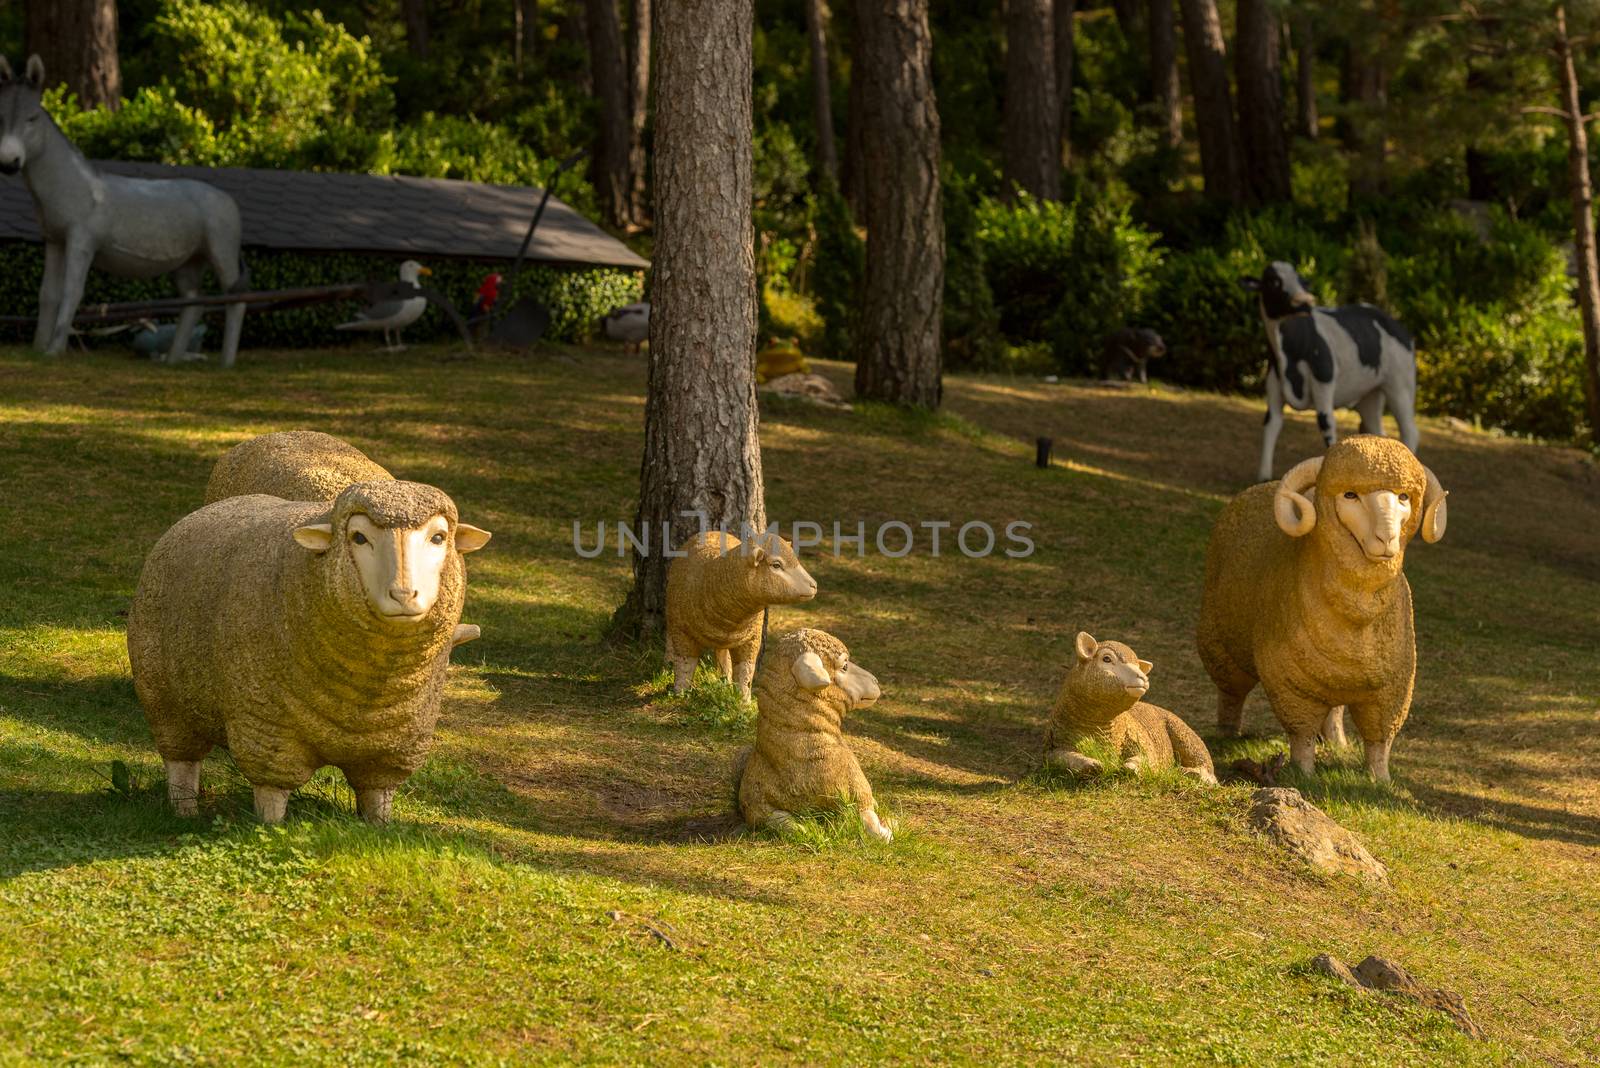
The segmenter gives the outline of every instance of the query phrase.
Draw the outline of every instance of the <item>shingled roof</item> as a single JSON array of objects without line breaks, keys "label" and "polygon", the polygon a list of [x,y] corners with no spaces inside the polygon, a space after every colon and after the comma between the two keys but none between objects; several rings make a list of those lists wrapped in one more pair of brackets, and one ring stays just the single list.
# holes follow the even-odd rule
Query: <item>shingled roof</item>
[{"label": "shingled roof", "polygon": [[[533,188],[412,177],[183,166],[96,160],[94,165],[105,172],[143,178],[189,178],[209,182],[233,196],[241,208],[245,246],[309,252],[356,252],[481,259],[513,260],[542,193]],[[553,196],[529,247],[529,260],[548,263],[645,269],[649,263]],[[0,240],[41,241],[32,199],[20,178],[0,178]]]}]

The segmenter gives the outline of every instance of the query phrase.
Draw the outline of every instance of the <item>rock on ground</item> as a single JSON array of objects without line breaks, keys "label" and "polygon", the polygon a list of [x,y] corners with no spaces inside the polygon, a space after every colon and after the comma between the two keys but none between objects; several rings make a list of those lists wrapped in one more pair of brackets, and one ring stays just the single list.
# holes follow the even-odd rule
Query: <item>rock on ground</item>
[{"label": "rock on ground", "polygon": [[1320,954],[1310,962],[1313,969],[1363,991],[1383,991],[1407,997],[1429,1008],[1449,1015],[1455,1025],[1472,1038],[1482,1040],[1486,1035],[1467,1012],[1463,998],[1454,992],[1421,984],[1401,965],[1385,958],[1370,955],[1352,970],[1338,958],[1328,954]]},{"label": "rock on ground", "polygon": [[1256,790],[1248,817],[1251,827],[1316,868],[1325,872],[1350,874],[1380,882],[1387,882],[1387,869],[1366,848],[1354,834],[1341,826],[1292,788],[1273,787]]}]

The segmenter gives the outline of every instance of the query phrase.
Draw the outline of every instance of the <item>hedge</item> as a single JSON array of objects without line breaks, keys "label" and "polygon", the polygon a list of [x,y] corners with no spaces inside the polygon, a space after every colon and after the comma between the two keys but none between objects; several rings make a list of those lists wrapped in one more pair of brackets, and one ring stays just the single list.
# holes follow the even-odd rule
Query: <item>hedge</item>
[{"label": "hedge", "polygon": [[[499,295],[502,305],[526,295],[548,305],[553,315],[547,338],[557,341],[578,343],[588,338],[603,315],[619,306],[642,298],[642,272],[615,268],[566,268],[534,263],[525,266],[513,292],[509,285],[510,264],[424,259],[434,273],[423,281],[449,298],[464,318],[468,317],[483,278],[493,270],[507,277]],[[247,249],[244,255],[251,289],[266,290],[396,279],[402,256],[344,253],[317,254]],[[248,348],[322,347],[356,341],[370,344],[370,335],[337,332],[333,327],[352,318],[358,303],[345,301],[246,315],[241,345]],[[0,244],[0,308],[13,315],[35,315],[43,265],[42,246],[17,242]],[[174,291],[170,277],[141,280],[119,279],[91,269],[83,303],[120,302],[173,297]],[[408,342],[456,337],[448,316],[431,306],[405,334]],[[0,336],[11,341],[31,342],[33,327],[0,327]],[[207,337],[212,348],[220,336],[220,308]],[[207,273],[206,292],[217,293],[216,281]]]}]

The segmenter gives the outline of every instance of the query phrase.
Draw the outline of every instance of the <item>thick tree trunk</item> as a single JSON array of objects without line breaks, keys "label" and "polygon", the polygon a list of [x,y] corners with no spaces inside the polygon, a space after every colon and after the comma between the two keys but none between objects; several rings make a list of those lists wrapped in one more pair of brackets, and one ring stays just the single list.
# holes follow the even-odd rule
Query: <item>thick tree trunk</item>
[{"label": "thick tree trunk", "polygon": [[864,132],[866,105],[864,95],[867,78],[864,73],[859,10],[853,10],[851,14],[850,35],[850,76],[847,99],[846,135],[841,177],[842,193],[854,216],[859,218],[863,209]]},{"label": "thick tree trunk", "polygon": [[618,636],[649,636],[661,631],[668,560],[662,549],[663,523],[670,528],[664,542],[675,548],[705,523],[737,532],[743,523],[766,526],[754,374],[756,299],[752,220],[752,0],[659,0],[656,13],[655,212],[657,231],[654,256],[648,393],[637,534],[650,533],[649,552],[633,556],[634,586],[614,621]]},{"label": "thick tree trunk", "polygon": [[408,50],[413,57],[419,59],[427,59],[430,52],[430,37],[425,0],[402,0],[402,6]]},{"label": "thick tree trunk", "polygon": [[1003,168],[1008,190],[1021,189],[1041,199],[1060,199],[1060,100],[1057,94],[1054,73],[1052,0],[1008,0],[1006,7],[1006,75],[1003,108]]},{"label": "thick tree trunk", "polygon": [[616,0],[585,0],[591,75],[599,106],[598,130],[591,168],[591,174],[603,219],[611,226],[621,228],[631,224],[629,207],[631,192],[629,173],[630,146],[629,81],[625,63]]},{"label": "thick tree trunk", "polygon": [[651,59],[652,0],[633,0],[629,45],[629,155],[628,170],[629,192],[628,214],[632,225],[642,226],[648,221],[649,213],[646,181],[648,168],[648,159],[645,136],[648,117]]},{"label": "thick tree trunk", "polygon": [[823,0],[806,0],[806,19],[810,47],[812,92],[816,150],[815,166],[819,176],[831,182],[838,179],[838,161],[833,125],[827,35],[828,13]]},{"label": "thick tree trunk", "polygon": [[858,319],[855,387],[858,396],[908,405],[936,408],[941,398],[940,334],[944,262],[940,169],[940,126],[932,80],[932,45],[927,16],[927,0],[881,0],[857,6],[858,61],[852,76],[862,80],[862,197],[868,234],[862,308]]},{"label": "thick tree trunk", "polygon": [[1310,16],[1304,15],[1295,22],[1293,36],[1296,55],[1296,128],[1299,135],[1311,140],[1318,139],[1320,125],[1315,76],[1316,52],[1314,28]]},{"label": "thick tree trunk", "polygon": [[1569,137],[1569,183],[1574,225],[1580,313],[1585,345],[1585,384],[1587,415],[1591,440],[1600,440],[1600,271],[1597,267],[1596,237],[1586,129],[1571,42],[1568,36],[1564,5],[1558,5],[1555,12],[1557,64],[1562,96],[1561,106]]},{"label": "thick tree trunk", "polygon": [[1075,58],[1075,28],[1076,0],[1053,0],[1053,28],[1054,72],[1059,103],[1058,116],[1061,164],[1066,166],[1071,160],[1070,144]]},{"label": "thick tree trunk", "polygon": [[[85,107],[118,108],[121,98],[121,83],[117,39],[117,18],[114,0],[28,0],[26,11],[26,52],[42,57],[48,85],[64,83]],[[15,63],[17,73],[21,74],[21,63]]]},{"label": "thick tree trunk", "polygon": [[1227,203],[1239,203],[1242,199],[1242,183],[1239,167],[1237,141],[1228,79],[1226,50],[1215,0],[1180,0],[1180,4],[1206,195],[1212,199]]},{"label": "thick tree trunk", "polygon": [[1281,42],[1278,21],[1267,0],[1238,0],[1235,54],[1239,120],[1240,164],[1250,198],[1260,204],[1290,199],[1290,169],[1282,93]]},{"label": "thick tree trunk", "polygon": [[1182,143],[1183,132],[1182,95],[1178,60],[1174,8],[1174,0],[1151,0],[1148,16],[1152,98],[1155,104],[1159,134],[1162,145],[1173,149]]}]

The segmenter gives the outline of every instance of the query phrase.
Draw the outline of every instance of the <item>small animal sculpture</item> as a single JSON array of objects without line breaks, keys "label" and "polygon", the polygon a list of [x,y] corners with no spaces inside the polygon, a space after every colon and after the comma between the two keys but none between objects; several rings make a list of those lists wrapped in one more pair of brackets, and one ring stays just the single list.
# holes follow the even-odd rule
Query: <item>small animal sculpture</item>
[{"label": "small animal sculpture", "polygon": [[674,690],[679,693],[688,687],[701,654],[714,651],[720,674],[748,696],[761,643],[763,616],[769,606],[805,602],[816,596],[817,584],[798,560],[791,545],[776,534],[764,533],[746,543],[726,532],[708,531],[695,535],[683,547],[684,556],[672,559],[668,569],[665,618],[666,654],[675,674]]},{"label": "small animal sculpture", "polygon": [[763,384],[775,379],[798,373],[809,373],[810,367],[796,339],[775,340],[770,345],[757,353],[756,364],[757,382]]},{"label": "small animal sculpture", "polygon": [[840,640],[821,630],[802,629],[780,637],[768,647],[755,686],[758,709],[755,746],[745,755],[739,777],[738,797],[741,813],[749,827],[783,829],[795,814],[826,807],[844,799],[855,806],[868,833],[886,843],[893,835],[877,814],[872,789],[841,733],[842,715],[871,705],[881,694],[876,677],[851,661],[849,651]]},{"label": "small animal sculpture", "polygon": [[1197,639],[1200,657],[1218,690],[1218,727],[1227,735],[1241,732],[1244,699],[1259,682],[1289,737],[1291,758],[1302,773],[1314,772],[1317,733],[1340,737],[1339,706],[1345,706],[1364,743],[1367,768],[1374,780],[1387,781],[1390,748],[1409,712],[1413,696],[1416,654],[1411,592],[1403,570],[1405,548],[1418,532],[1428,544],[1442,539],[1447,522],[1446,494],[1437,478],[1398,440],[1358,434],[1293,467],[1280,482],[1257,485],[1235,497],[1219,515],[1208,546]]},{"label": "small animal sculpture", "polygon": [[[224,192],[202,182],[180,179],[139,179],[98,172],[72,144],[40,104],[46,69],[36,54],[28,59],[23,80],[17,80],[5,58],[0,55],[0,174],[21,174],[34,200],[45,247],[45,266],[33,347],[53,356],[66,350],[90,266],[119,277],[146,278],[172,273],[180,297],[198,297],[205,269],[209,266],[227,292],[239,292],[245,276],[240,257],[241,225],[237,203]],[[189,357],[191,335],[202,310],[192,306],[181,311],[167,359],[181,363]],[[227,306],[221,360],[223,367],[234,365],[246,306],[240,303]]]},{"label": "small animal sculpture", "polygon": [[1271,355],[1266,382],[1267,407],[1258,480],[1271,480],[1276,442],[1283,424],[1282,409],[1285,403],[1299,412],[1314,408],[1325,443],[1330,446],[1338,440],[1333,410],[1346,407],[1360,412],[1362,433],[1382,435],[1385,403],[1392,408],[1402,441],[1415,453],[1419,440],[1414,413],[1416,390],[1416,349],[1410,332],[1378,308],[1363,304],[1319,308],[1292,265],[1278,260],[1268,265],[1259,279],[1243,278],[1240,284],[1257,295]]},{"label": "small animal sculpture", "polygon": [[1102,349],[1102,378],[1108,381],[1130,382],[1136,374],[1141,383],[1147,383],[1147,364],[1149,360],[1163,357],[1167,351],[1164,341],[1156,331],[1145,328],[1125,328],[1106,337]]},{"label": "small animal sculpture", "polygon": [[470,316],[470,320],[477,320],[489,314],[499,300],[499,292],[503,279],[500,273],[489,273],[477,292]]},{"label": "small animal sculpture", "polygon": [[602,327],[605,338],[623,342],[625,354],[637,354],[649,337],[651,306],[649,302],[636,302],[614,309],[602,319]]},{"label": "small animal sculpture", "polygon": [[[402,352],[406,347],[401,341],[401,332],[419,318],[427,308],[426,296],[419,295],[399,300],[387,300],[369,305],[358,312],[355,319],[337,325],[336,329],[344,331],[382,331],[386,352]],[[421,276],[431,275],[431,270],[414,260],[407,260],[400,265],[398,274],[401,281],[417,288]]]},{"label": "small animal sculpture", "polygon": [[1116,641],[1099,642],[1086,632],[1079,632],[1075,640],[1076,661],[1061,686],[1045,737],[1045,764],[1077,774],[1100,774],[1102,762],[1077,751],[1089,739],[1107,742],[1118,752],[1125,768],[1136,770],[1177,766],[1182,771],[1212,785],[1217,782],[1211,756],[1203,741],[1180,717],[1166,709],[1140,700],[1148,691],[1151,662],[1139,659],[1127,645]]},{"label": "small animal sculpture", "polygon": [[129,614],[127,638],[134,685],[166,767],[169,796],[179,815],[195,815],[202,759],[216,746],[224,746],[253,788],[256,814],[265,823],[282,821],[289,794],[327,764],[343,770],[364,819],[387,821],[395,789],[422,763],[430,746],[465,592],[463,555],[484,547],[490,533],[460,521],[449,496],[431,486],[392,480],[354,484],[330,502],[292,502],[265,495],[235,496],[204,507],[177,522],[156,544],[145,563]]}]

